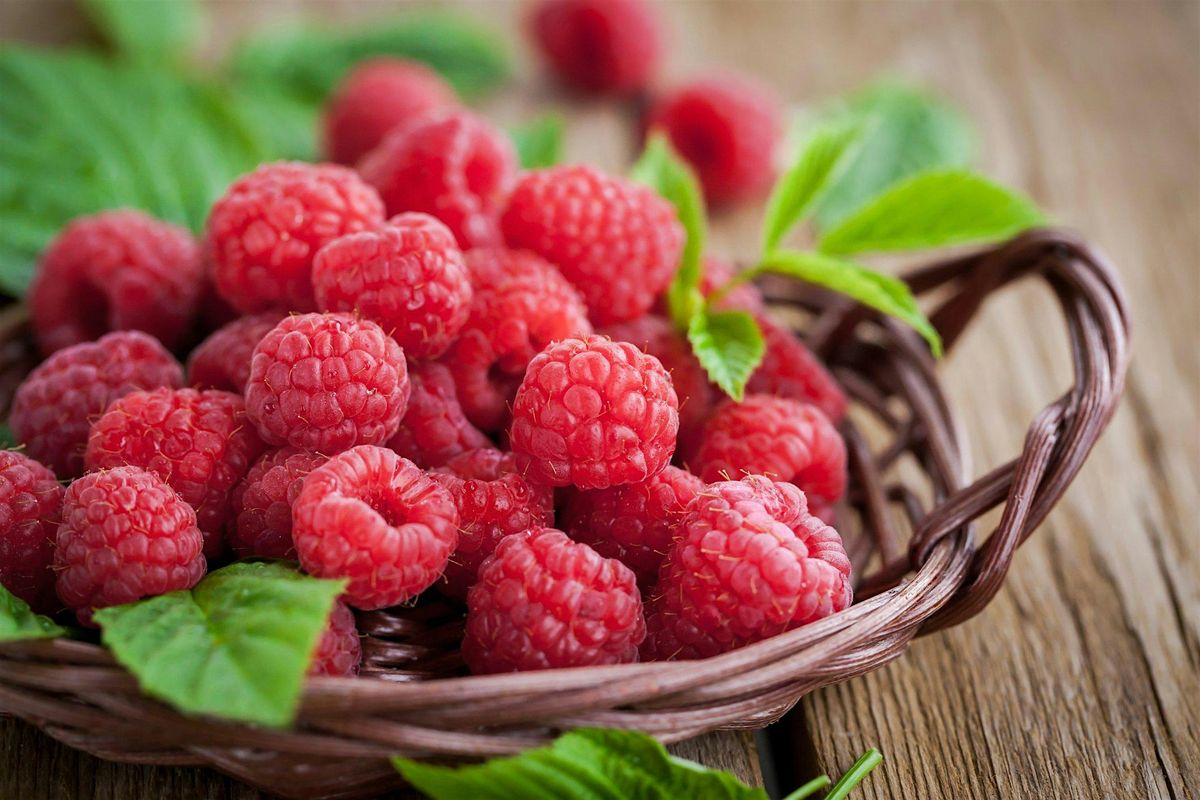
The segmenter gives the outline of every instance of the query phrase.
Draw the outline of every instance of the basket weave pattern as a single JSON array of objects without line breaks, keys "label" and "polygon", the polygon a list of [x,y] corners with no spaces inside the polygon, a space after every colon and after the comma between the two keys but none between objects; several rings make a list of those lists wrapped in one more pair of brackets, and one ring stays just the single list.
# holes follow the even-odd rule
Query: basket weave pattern
[{"label": "basket weave pattern", "polygon": [[[965,459],[966,447],[925,345],[905,326],[830,294],[806,292],[794,284],[767,283],[768,299],[815,316],[806,337],[836,373],[873,432],[869,438],[850,418],[842,426],[849,453],[851,488],[841,526],[858,578],[855,606],[830,618],[717,657],[691,662],[633,664],[490,676],[466,676],[456,650],[462,633],[461,611],[435,600],[409,609],[361,613],[365,678],[313,678],[306,686],[298,722],[292,730],[269,730],[182,715],[141,695],[133,678],[97,645],[67,639],[0,644],[0,710],[28,720],[62,742],[106,759],[139,763],[210,766],[268,790],[296,798],[363,796],[400,784],[384,757],[469,758],[511,753],[542,744],[563,728],[592,725],[639,729],[670,743],[718,728],[755,728],[776,720],[809,691],[874,670],[902,654],[913,637],[957,624],[977,614],[998,591],[1018,546],[1036,529],[1072,481],[1119,402],[1129,356],[1129,318],[1117,276],[1104,258],[1069,233],[1040,229],[988,250],[936,263],[906,276],[915,292],[939,299],[931,318],[950,348],[990,294],[1025,276],[1038,275],[1051,287],[1066,321],[1074,374],[1072,387],[1036,416],[1018,457],[971,482]],[[21,349],[0,346],[1,377],[24,365]],[[974,521],[1003,503],[996,528],[981,540]]]}]

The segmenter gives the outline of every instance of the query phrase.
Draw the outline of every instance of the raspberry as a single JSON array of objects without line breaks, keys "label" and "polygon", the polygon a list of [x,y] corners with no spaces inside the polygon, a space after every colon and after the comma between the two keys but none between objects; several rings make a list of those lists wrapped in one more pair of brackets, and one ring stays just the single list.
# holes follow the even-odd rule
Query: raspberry
[{"label": "raspberry", "polygon": [[349,579],[344,598],[351,606],[369,610],[396,605],[414,597],[439,579],[458,540],[458,514],[450,494],[411,462],[384,448],[364,444],[335,456],[312,472],[306,479],[293,507],[293,538],[303,569],[317,577]]},{"label": "raspberry", "polygon": [[603,556],[621,561],[636,574],[639,586],[646,590],[654,584],[659,567],[671,544],[686,507],[705,485],[699,478],[684,470],[669,466],[646,481],[599,490],[572,492],[563,511],[562,527],[574,540],[588,544]]},{"label": "raspberry", "polygon": [[472,290],[462,255],[450,230],[435,218],[419,213],[404,213],[375,228],[336,239],[318,252],[313,265],[313,281],[318,305],[323,311],[356,312],[380,324],[403,348],[409,358],[422,359],[440,356],[450,345],[468,319]]},{"label": "raspberry", "polygon": [[294,162],[268,163],[235,181],[212,208],[207,222],[206,245],[218,291],[231,306],[244,313],[267,311],[312,311],[315,307],[311,275],[312,260],[319,249],[335,238],[371,227],[383,221],[383,205],[376,192],[349,169],[332,165],[317,165]]},{"label": "raspberry", "polygon": [[468,251],[466,260],[475,289],[469,320],[445,360],[453,372],[463,410],[474,424],[486,430],[495,431],[505,426],[509,412],[509,407],[530,360],[550,342],[571,336],[588,335],[592,330],[583,302],[574,288],[552,265],[532,253],[494,248]]},{"label": "raspberry", "polygon": [[678,266],[684,241],[684,232],[671,205],[649,189],[585,166],[562,166],[526,173],[516,185],[500,223],[510,247],[529,249],[553,263],[582,294],[594,324],[603,325],[643,316],[670,282]]},{"label": "raspberry", "polygon": [[684,516],[677,539],[662,566],[656,596],[647,603],[647,636],[640,653],[644,660],[688,659],[712,656],[775,635],[847,608],[852,601],[851,566],[838,533],[808,512],[804,494],[792,484],[776,483],[756,474],[743,480],[710,484],[694,499]]},{"label": "raspberry", "polygon": [[40,613],[53,613],[58,607],[54,586],[54,574],[50,568],[53,558],[53,540],[60,520],[63,490],[52,472],[43,465],[20,453],[9,450],[0,450],[0,584]]},{"label": "raspberry", "polygon": [[362,648],[354,617],[349,607],[341,601],[335,601],[327,626],[320,638],[308,672],[309,675],[349,676],[357,674],[362,656]]},{"label": "raspberry", "polygon": [[[719,308],[744,310],[756,315],[765,314],[766,305],[761,293],[752,283],[743,283],[730,290],[717,304]],[[737,274],[738,270],[732,265],[718,258],[706,256],[702,261],[702,274],[699,288],[706,297],[722,287]]]},{"label": "raspberry", "polygon": [[585,544],[572,542],[563,532],[548,528],[531,530],[506,537],[479,569],[479,580],[468,592],[468,612],[462,655],[473,673],[494,673],[566,667],[636,662],[638,646],[646,634],[641,601],[633,573],[617,560],[602,557]]},{"label": "raspberry", "polygon": [[770,394],[807,402],[817,406],[835,423],[845,415],[847,400],[844,393],[834,377],[804,343],[789,331],[761,314],[756,318],[764,337],[766,345],[763,361],[753,374],[747,384],[747,392]]},{"label": "raspberry", "polygon": [[491,446],[490,440],[467,420],[457,398],[454,379],[447,367],[437,363],[417,363],[410,368],[411,397],[397,433],[386,445],[402,456],[425,468],[440,467],[456,456],[467,451]]},{"label": "raspberry", "polygon": [[9,422],[15,438],[24,443],[28,455],[51,468],[60,477],[65,479],[80,476],[84,469],[84,451],[92,422],[104,412],[110,402],[133,391],[162,387],[177,388],[183,385],[182,368],[157,340],[144,333],[125,331],[108,334],[93,342],[75,345],[57,352],[33,370],[16,391]]},{"label": "raspberry", "polygon": [[428,213],[443,221],[451,230],[463,248],[498,244],[500,240],[497,224],[498,215],[515,179],[518,166],[514,149],[508,137],[474,114],[461,110],[443,110],[430,113],[394,130],[362,160],[359,169],[365,180],[378,190],[390,214],[412,211]]},{"label": "raspberry", "polygon": [[455,501],[459,515],[459,541],[443,576],[442,590],[453,597],[464,598],[470,585],[474,584],[479,566],[505,536],[529,529],[553,524],[553,491],[548,487],[530,484],[516,470],[514,456],[490,448],[477,450],[457,456],[432,477],[450,492]]},{"label": "raspberry", "polygon": [[676,444],[678,425],[678,401],[669,376],[658,360],[627,343],[616,343],[596,335],[586,339],[572,338],[551,345],[531,361],[514,403],[510,440],[520,471],[532,480],[555,486],[573,485],[585,489],[600,489],[620,484],[644,481],[664,469]]},{"label": "raspberry", "polygon": [[193,388],[206,389],[217,389],[242,394],[249,376],[251,356],[258,342],[281,321],[281,315],[275,312],[236,318],[210,335],[192,351],[187,363],[188,382]]},{"label": "raspberry", "polygon": [[538,47],[560,80],[578,91],[594,94],[625,95],[644,89],[660,62],[662,38],[659,23],[650,6],[642,0],[545,0],[538,7],[532,19],[532,31]]},{"label": "raspberry", "polygon": [[262,439],[273,446],[289,445],[331,455],[359,444],[383,444],[397,432],[410,392],[404,351],[376,323],[344,314],[305,314],[285,318],[257,344],[251,362],[251,373],[246,388],[247,413]]},{"label": "raspberry", "polygon": [[230,495],[230,523],[227,530],[227,538],[237,556],[285,559],[296,559],[292,535],[292,507],[308,474],[328,460],[326,456],[294,448],[282,448],[264,453],[251,467]]},{"label": "raspberry", "polygon": [[62,603],[74,610],[81,624],[94,627],[91,611],[193,587],[206,572],[206,561],[202,551],[204,542],[193,508],[154,474],[131,465],[89,474],[73,482],[65,492],[61,524],[57,530],[54,557],[57,593]]},{"label": "raspberry", "polygon": [[196,523],[204,535],[204,554],[213,559],[223,551],[222,533],[229,518],[229,494],[264,448],[245,418],[245,406],[241,396],[217,390],[159,389],[131,393],[113,402],[90,430],[85,461],[89,470],[131,465],[150,471],[167,483],[196,511]]},{"label": "raspberry", "polygon": [[647,130],[662,129],[683,158],[693,166],[702,184],[706,198],[714,204],[730,203],[758,195],[769,187],[774,177],[774,156],[782,132],[782,114],[779,101],[765,86],[745,76],[725,75],[697,80],[667,95],[650,112],[646,124]]},{"label": "raspberry", "polygon": [[117,210],[76,218],[61,231],[43,254],[29,294],[29,305],[34,331],[42,352],[47,355],[65,347],[96,339],[110,331],[134,329],[147,332],[173,348],[189,331],[203,291],[204,274],[199,245],[187,230],[133,210]]},{"label": "raspberry", "polygon": [[815,406],[790,399],[761,395],[750,395],[742,403],[726,402],[717,409],[705,427],[702,441],[693,460],[697,473],[706,481],[732,480],[746,474],[761,474],[776,480],[794,483],[806,493],[811,512],[824,519],[832,519],[832,506],[844,493],[846,482],[846,452],[844,442],[829,419]]},{"label": "raspberry", "polygon": [[342,81],[325,105],[323,118],[324,150],[331,161],[352,165],[382,141],[390,131],[414,117],[437,108],[457,104],[456,93],[438,74],[421,63],[395,58],[378,57],[359,63]]}]

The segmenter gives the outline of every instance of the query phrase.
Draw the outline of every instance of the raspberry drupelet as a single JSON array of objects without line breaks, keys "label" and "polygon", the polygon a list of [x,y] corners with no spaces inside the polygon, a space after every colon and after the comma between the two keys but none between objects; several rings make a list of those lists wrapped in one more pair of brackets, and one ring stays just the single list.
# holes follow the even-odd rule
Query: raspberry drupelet
[{"label": "raspberry drupelet", "polygon": [[765,350],[762,362],[751,376],[746,387],[748,392],[776,395],[810,403],[818,407],[836,424],[845,414],[848,400],[839,384],[819,358],[794,334],[760,313],[756,319],[765,339]]},{"label": "raspberry drupelet", "polygon": [[328,460],[325,455],[288,447],[266,452],[255,462],[230,494],[230,520],[226,534],[228,543],[239,557],[254,557],[284,559],[295,559],[296,555],[292,537],[292,508],[307,475]]},{"label": "raspberry drupelet", "polygon": [[275,312],[266,312],[262,314],[237,318],[221,327],[210,335],[193,350],[187,361],[187,380],[190,387],[200,389],[216,389],[242,394],[249,376],[251,357],[259,341],[282,320],[282,315]]},{"label": "raspberry drupelet", "polygon": [[580,92],[591,94],[624,95],[643,89],[652,77],[660,62],[662,37],[659,22],[649,4],[643,0],[542,0],[531,19],[533,36],[543,56],[563,83]]},{"label": "raspberry drupelet", "polygon": [[434,362],[418,362],[409,366],[411,393],[407,410],[402,418],[398,432],[386,443],[389,448],[424,468],[440,467],[459,454],[469,451],[492,446],[492,442],[467,419],[459,402],[453,376],[447,366]]},{"label": "raspberry drupelet", "polygon": [[17,597],[27,602],[36,613],[52,614],[59,606],[54,589],[55,578],[51,568],[53,560],[53,543],[60,519],[64,490],[52,472],[43,465],[16,451],[0,449],[0,584]]},{"label": "raspberry drupelet", "polygon": [[347,605],[340,601],[335,601],[326,629],[322,633],[308,671],[309,675],[348,676],[357,675],[362,657],[362,646],[353,613]]}]

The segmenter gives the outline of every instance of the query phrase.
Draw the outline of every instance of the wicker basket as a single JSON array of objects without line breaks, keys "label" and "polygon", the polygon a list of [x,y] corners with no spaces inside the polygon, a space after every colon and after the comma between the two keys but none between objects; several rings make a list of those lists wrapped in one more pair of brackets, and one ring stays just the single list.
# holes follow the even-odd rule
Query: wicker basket
[{"label": "wicker basket", "polygon": [[[802,292],[795,284],[767,284],[768,298],[814,316],[807,338],[830,363],[860,410],[851,416],[887,433],[868,441],[854,421],[844,423],[852,486],[842,526],[859,578],[856,605],[832,617],[721,656],[693,662],[635,664],[479,677],[465,675],[457,651],[463,624],[460,610],[434,602],[403,610],[362,613],[366,677],[310,679],[294,729],[270,730],[182,715],[141,695],[133,678],[99,646],[69,639],[0,644],[0,710],[27,720],[62,742],[105,759],[148,764],[209,766],[275,793],[294,798],[361,797],[402,783],[384,759],[391,755],[454,760],[511,753],[542,744],[563,728],[586,725],[640,729],[670,743],[719,728],[758,728],[773,722],[809,691],[877,669],[904,652],[913,637],[962,622],[980,611],[999,589],[1016,549],[1046,516],[1073,479],[1118,404],[1129,356],[1128,310],[1114,271],[1100,255],[1069,233],[1040,229],[1001,246],[919,269],[907,277],[917,294],[938,296],[932,320],[950,347],[990,294],[1018,278],[1037,273],[1051,286],[1066,319],[1074,370],[1073,387],[1035,417],[1019,457],[970,483],[963,441],[925,346],[908,328],[832,295]],[[0,393],[28,362],[21,325],[1,325]],[[981,543],[973,521],[1004,503],[997,527]]]}]

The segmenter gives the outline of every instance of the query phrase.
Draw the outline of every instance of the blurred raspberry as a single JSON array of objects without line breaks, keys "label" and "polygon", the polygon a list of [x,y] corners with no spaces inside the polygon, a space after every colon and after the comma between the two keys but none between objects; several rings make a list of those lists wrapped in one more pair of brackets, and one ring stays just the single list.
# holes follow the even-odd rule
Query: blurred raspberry
[{"label": "blurred raspberry", "polygon": [[320,638],[308,672],[309,675],[348,676],[357,674],[362,656],[362,646],[353,614],[346,604],[340,601],[335,601],[327,626]]},{"label": "blurred raspberry", "polygon": [[458,455],[467,451],[492,446],[491,441],[467,420],[457,398],[453,376],[443,364],[418,362],[410,366],[411,396],[398,432],[387,444],[389,448],[424,468],[439,467]]},{"label": "blurred raspberry", "polygon": [[38,613],[51,614],[59,608],[54,588],[55,578],[51,568],[53,557],[53,542],[60,519],[64,491],[52,472],[43,465],[18,452],[0,449],[0,584],[17,597],[25,601]]},{"label": "blurred raspberry", "polygon": [[532,18],[532,31],[540,51],[562,82],[581,92],[596,94],[622,95],[638,91],[646,86],[659,64],[662,38],[659,23],[650,5],[642,0],[542,0]]},{"label": "blurred raspberry", "polygon": [[217,389],[242,394],[249,376],[251,356],[259,341],[282,320],[282,316],[274,311],[261,314],[237,318],[214,332],[192,351],[187,363],[188,385],[198,389]]},{"label": "blurred raspberry", "polygon": [[328,460],[324,455],[290,447],[266,452],[255,462],[230,495],[230,523],[227,529],[227,541],[238,556],[283,559],[296,559],[296,554],[292,536],[292,508],[307,475]]},{"label": "blurred raspberry", "polygon": [[776,395],[810,403],[818,407],[834,422],[839,422],[846,412],[847,399],[839,384],[825,366],[799,338],[764,315],[757,315],[757,321],[764,336],[766,346],[763,361],[752,375],[746,386],[748,392]]}]

